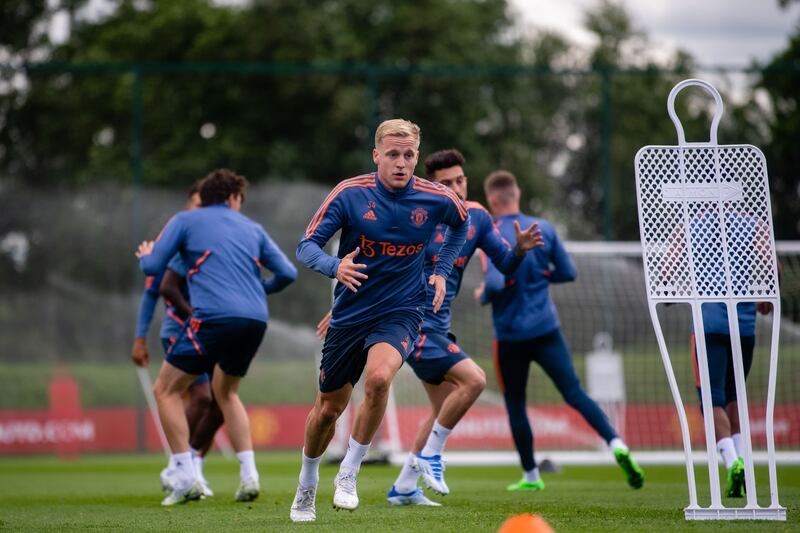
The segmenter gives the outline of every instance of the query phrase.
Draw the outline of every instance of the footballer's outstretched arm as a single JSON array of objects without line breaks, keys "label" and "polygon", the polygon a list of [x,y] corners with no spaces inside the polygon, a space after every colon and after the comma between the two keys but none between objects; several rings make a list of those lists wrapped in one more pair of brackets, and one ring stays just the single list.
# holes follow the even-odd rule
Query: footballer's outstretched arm
[{"label": "footballer's outstretched arm", "polygon": [[488,212],[483,208],[473,210],[471,215],[473,227],[478,228],[478,246],[489,258],[503,274],[512,274],[519,266],[529,250],[543,245],[543,240],[541,236],[541,232],[535,223],[525,230],[521,229],[518,222],[514,221],[517,243],[513,248],[503,237],[495,226]]},{"label": "footballer's outstretched arm", "polygon": [[482,254],[484,270],[484,277],[483,290],[480,296],[480,303],[484,305],[491,303],[493,299],[505,289],[506,282],[505,277],[497,268],[492,261]]},{"label": "footballer's outstretched arm", "polygon": [[577,271],[575,266],[558,235],[553,232],[554,236],[550,261],[554,268],[549,271],[549,281],[552,283],[561,283],[574,281],[577,276]]}]

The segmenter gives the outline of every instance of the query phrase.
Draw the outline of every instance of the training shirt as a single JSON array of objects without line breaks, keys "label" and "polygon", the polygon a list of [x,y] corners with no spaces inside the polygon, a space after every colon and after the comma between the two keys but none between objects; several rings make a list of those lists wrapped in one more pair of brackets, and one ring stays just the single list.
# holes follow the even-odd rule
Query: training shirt
[{"label": "training shirt", "polygon": [[[297,258],[308,267],[334,279],[342,258],[359,246],[361,250],[354,262],[368,265],[360,271],[369,276],[355,293],[340,283],[336,284],[330,326],[335,327],[352,326],[395,311],[410,310],[422,313],[425,303],[427,281],[423,266],[425,249],[438,224],[442,223],[448,226],[434,272],[447,278],[467,235],[469,214],[460,199],[449,189],[414,176],[402,190],[392,190],[381,183],[375,172],[342,181],[329,195],[315,214],[297,248]],[[341,233],[338,257],[329,256],[321,249],[340,228]]]},{"label": "training shirt", "polygon": [[519,213],[496,218],[496,225],[502,236],[512,245],[516,244],[513,222],[517,220],[523,229],[537,222],[545,244],[527,252],[521,264],[512,274],[503,275],[491,261],[486,261],[485,287],[481,303],[491,303],[495,336],[498,340],[518,341],[532,339],[550,332],[560,326],[556,309],[549,293],[549,284],[573,281],[576,277],[576,269],[551,223],[543,219]]},{"label": "training shirt", "polygon": [[[720,258],[723,251],[717,247],[724,226],[731,254],[747,254],[758,240],[769,237],[762,234],[765,227],[756,218],[749,215],[732,212],[726,213],[723,224],[717,211],[709,211],[697,214],[692,219],[690,225],[693,255],[697,258],[694,262],[695,275],[699,285],[705,289],[706,294],[723,293],[726,289],[726,279]],[[703,303],[702,308],[705,333],[730,334],[727,309],[725,303]],[[754,336],[756,324],[756,304],[751,302],[738,304],[737,311],[741,336]],[[749,290],[743,285],[751,279],[747,272],[736,271],[736,265],[750,262],[731,261],[730,286],[734,293]]]},{"label": "training shirt", "polygon": [[[451,303],[458,294],[467,265],[478,247],[484,251],[502,273],[511,273],[519,266],[524,256],[518,258],[509,244],[495,227],[491,215],[479,202],[465,201],[470,218],[470,224],[465,243],[454,262],[453,269],[447,279],[447,291],[445,299],[438,313],[433,312],[432,303],[435,292],[433,286],[427,285],[427,297],[422,331],[439,333],[444,335],[449,332],[451,321]],[[444,240],[445,227],[440,224],[436,228],[432,241],[426,248],[425,263],[425,271],[426,277],[431,275],[439,257],[439,253]]]},{"label": "training shirt", "polygon": [[[152,253],[141,258],[140,265],[145,274],[153,275],[165,268],[171,257],[177,253],[188,270],[186,275],[194,318],[202,320],[222,318],[245,318],[267,322],[268,312],[265,295],[282,289],[296,279],[296,269],[260,225],[225,204],[217,204],[177,214],[167,224],[156,241]],[[275,275],[262,284],[261,276],[262,265]]]}]

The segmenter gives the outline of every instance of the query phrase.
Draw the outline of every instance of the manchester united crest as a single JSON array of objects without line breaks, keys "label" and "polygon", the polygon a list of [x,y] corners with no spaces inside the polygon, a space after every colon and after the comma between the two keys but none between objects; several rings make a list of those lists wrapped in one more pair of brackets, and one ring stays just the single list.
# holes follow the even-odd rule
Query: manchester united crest
[{"label": "manchester united crest", "polygon": [[425,209],[421,208],[415,208],[411,213],[410,219],[415,226],[420,227],[425,224],[428,218],[428,213]]}]

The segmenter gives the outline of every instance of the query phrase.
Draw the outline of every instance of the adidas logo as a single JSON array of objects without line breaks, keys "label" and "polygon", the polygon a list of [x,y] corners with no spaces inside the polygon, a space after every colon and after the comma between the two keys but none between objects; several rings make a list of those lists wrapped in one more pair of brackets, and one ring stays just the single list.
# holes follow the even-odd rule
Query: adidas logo
[{"label": "adidas logo", "polygon": [[371,208],[370,210],[365,213],[362,217],[364,219],[373,221],[377,221],[377,217]]},{"label": "adidas logo", "polygon": [[445,242],[444,241],[444,237],[442,233],[437,233],[436,238],[435,236],[434,242],[439,243]]}]

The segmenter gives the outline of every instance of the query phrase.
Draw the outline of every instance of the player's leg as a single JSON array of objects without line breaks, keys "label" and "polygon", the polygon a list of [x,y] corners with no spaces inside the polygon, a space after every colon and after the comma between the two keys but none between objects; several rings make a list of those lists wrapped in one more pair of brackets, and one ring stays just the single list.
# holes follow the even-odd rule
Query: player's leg
[{"label": "player's leg", "polygon": [[234,496],[236,501],[251,501],[259,496],[260,491],[259,476],[256,466],[248,415],[238,393],[241,381],[246,374],[266,331],[266,322],[240,318],[230,318],[203,323],[196,334],[202,343],[210,359],[217,362],[212,372],[212,388],[214,397],[223,415],[228,434],[240,465],[240,484]]},{"label": "player's leg", "polygon": [[301,469],[295,496],[290,512],[290,519],[295,522],[315,521],[316,517],[315,502],[317,488],[319,481],[319,467],[322,457],[334,434],[337,420],[347,406],[352,394],[353,386],[349,382],[336,390],[329,392],[318,392],[314,405],[308,415],[306,420],[304,432],[304,444],[301,456]]},{"label": "player's leg", "polygon": [[[442,456],[446,441],[453,428],[473,404],[484,389],[486,383],[484,371],[463,353],[454,343],[450,343],[448,347],[451,351],[449,357],[443,359],[444,365],[450,365],[454,361],[459,361],[449,367],[444,377],[447,381],[455,386],[454,390],[446,397],[423,448],[417,455],[417,466],[421,470],[424,483],[432,490],[443,495],[449,494],[449,489],[444,479],[444,464]],[[457,348],[458,354],[454,353]]]},{"label": "player's leg", "polygon": [[534,456],[534,446],[533,433],[527,414],[526,392],[531,356],[531,341],[496,341],[494,354],[495,358],[495,367],[500,388],[503,394],[513,440],[519,455],[523,472],[523,478],[518,482],[510,485],[506,488],[511,491],[526,490],[543,490],[544,486]]},{"label": "player's leg", "polygon": [[383,418],[388,400],[389,389],[394,376],[401,366],[404,358],[396,348],[387,342],[379,342],[369,347],[364,375],[364,398],[357,410],[346,454],[340,465],[339,472],[336,477],[333,505],[336,509],[355,510],[359,502],[356,489],[356,479],[362,461]]},{"label": "player's leg", "polygon": [[442,405],[450,393],[455,389],[455,385],[449,382],[443,381],[438,384],[434,384],[422,381],[423,386],[429,398],[431,406],[431,413],[420,426],[411,450],[408,455],[395,482],[387,495],[387,501],[394,505],[411,505],[438,506],[441,505],[428,499],[417,485],[420,474],[416,457],[422,450],[429,437],[435,421],[439,414]]},{"label": "player's leg", "polygon": [[238,393],[241,377],[227,374],[218,366],[214,371],[212,382],[215,397],[222,412],[229,436],[240,464],[240,487],[235,496],[237,501],[251,501],[257,497],[260,491],[259,476],[256,468],[248,415]]},{"label": "player's leg", "polygon": [[586,394],[574,369],[571,354],[559,328],[536,339],[535,359],[555,385],[568,405],[577,410],[592,428],[606,441],[613,453],[616,460],[625,473],[628,483],[634,488],[641,488],[644,481],[644,473],[633,459],[627,446],[619,437],[602,410],[593,399]]},{"label": "player's leg", "polygon": [[[213,494],[203,473],[204,463],[204,457],[213,443],[213,437],[217,429],[221,426],[223,417],[221,412],[213,399],[209,377],[204,373],[190,385],[185,398],[185,408],[190,434],[190,444],[196,475],[203,488],[203,497],[209,497]],[[203,429],[204,433],[208,434],[208,429],[200,428],[201,424],[207,424],[212,421],[218,421],[219,425],[213,428],[210,439],[201,440],[197,438],[198,429]],[[217,412],[209,416],[212,410]]]},{"label": "player's leg", "polygon": [[[744,479],[743,463],[739,463],[731,433],[731,423],[726,410],[726,383],[731,354],[730,336],[725,334],[706,333],[705,337],[706,351],[712,402],[712,413],[717,449],[727,470],[727,478],[725,492],[727,496],[741,496],[741,489]],[[698,396],[701,397],[701,392],[697,359],[698,355],[693,336],[692,343],[692,351]],[[703,408],[702,401],[698,404],[702,412]]]},{"label": "player's leg", "polygon": [[160,419],[169,444],[172,451],[171,463],[174,469],[174,474],[171,478],[171,493],[162,501],[162,505],[172,505],[200,497],[202,490],[196,479],[189,444],[189,430],[183,404],[182,395],[197,376],[184,372],[166,360],[162,365],[159,375],[154,384],[153,390],[158,406]]},{"label": "player's leg", "polygon": [[[198,419],[194,426],[190,426],[190,443],[193,450],[196,450],[199,456],[205,457],[212,447],[214,442],[215,435],[224,422],[224,417],[216,401],[212,395],[211,400],[202,416]],[[210,391],[210,380],[208,386]]]},{"label": "player's leg", "polygon": [[[731,428],[731,436],[738,457],[743,457],[743,449],[742,438],[740,432],[740,428],[738,406],[735,384],[731,363],[728,373],[726,392],[726,399],[727,403],[726,408]],[[743,366],[745,378],[748,376],[752,365],[755,342],[755,336],[741,336],[741,348],[743,360]]]},{"label": "player's leg", "polygon": [[306,419],[304,434],[304,445],[301,455],[301,468],[294,500],[290,510],[290,519],[295,522],[315,521],[316,517],[315,500],[319,477],[319,466],[323,455],[333,437],[338,419],[350,401],[354,385],[360,376],[366,361],[366,355],[363,348],[365,336],[362,328],[340,328],[330,327],[324,340],[319,378],[319,390],[313,406]]},{"label": "player's leg", "polygon": [[[724,410],[727,426],[718,431],[716,439],[720,438],[720,431],[727,429],[735,452],[736,458],[732,463],[728,470],[725,494],[730,497],[742,497],[744,493],[744,482],[745,478],[742,439],[740,431],[740,423],[732,357],[733,353],[729,345],[727,364],[725,375],[725,406]],[[746,379],[751,368],[755,343],[755,336],[740,336],[744,374]],[[718,409],[715,405],[715,431],[717,427],[717,419],[721,417],[717,414]],[[722,450],[718,443],[721,454]],[[728,448],[727,453],[731,453]]]}]

